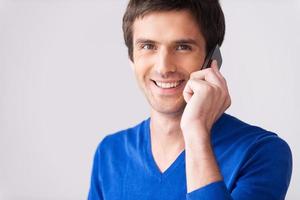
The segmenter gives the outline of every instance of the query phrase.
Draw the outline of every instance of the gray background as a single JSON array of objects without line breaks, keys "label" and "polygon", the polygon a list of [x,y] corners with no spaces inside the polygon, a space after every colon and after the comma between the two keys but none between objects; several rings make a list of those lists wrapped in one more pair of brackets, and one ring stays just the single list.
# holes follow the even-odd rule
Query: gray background
[{"label": "gray background", "polygon": [[[121,20],[127,1],[123,0],[98,1],[93,0],[0,0],[0,200],[38,200],[85,199],[88,191],[93,154],[99,141],[107,134],[132,126],[148,116],[149,107],[137,86],[127,58],[127,51],[123,43],[121,28]],[[228,82],[233,104],[227,112],[245,121],[276,132],[289,143],[293,152],[294,162],[293,176],[287,199],[300,199],[298,187],[300,183],[299,157],[300,153],[299,137],[300,101],[299,90],[300,2],[295,0],[249,0],[245,1],[223,0],[222,3],[226,18],[227,28],[225,42],[221,49],[224,62],[221,70]]]}]

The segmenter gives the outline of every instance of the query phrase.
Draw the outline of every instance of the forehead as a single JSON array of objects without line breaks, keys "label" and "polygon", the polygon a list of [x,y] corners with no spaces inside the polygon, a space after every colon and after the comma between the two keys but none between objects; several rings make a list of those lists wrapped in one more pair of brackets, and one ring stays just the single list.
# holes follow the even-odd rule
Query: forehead
[{"label": "forehead", "polygon": [[152,12],[142,17],[136,19],[133,25],[133,40],[141,38],[149,39],[157,41],[168,41],[175,40],[183,38],[191,38],[197,40],[203,40],[203,37],[199,27],[196,21],[189,11],[183,10],[181,11],[172,11],[156,12]]}]

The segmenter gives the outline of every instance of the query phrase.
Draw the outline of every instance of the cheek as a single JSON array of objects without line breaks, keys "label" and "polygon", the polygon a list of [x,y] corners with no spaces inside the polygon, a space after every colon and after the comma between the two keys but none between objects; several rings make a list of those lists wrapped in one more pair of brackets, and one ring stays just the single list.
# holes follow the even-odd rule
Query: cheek
[{"label": "cheek", "polygon": [[154,61],[153,60],[154,55],[148,52],[139,52],[134,54],[134,59],[135,63],[139,66],[143,66],[152,65],[150,64]]},{"label": "cheek", "polygon": [[151,56],[143,54],[138,54],[140,55],[135,55],[134,60],[134,68],[136,75],[139,79],[144,79],[144,77],[148,75],[149,71],[151,70],[152,62]]},{"label": "cheek", "polygon": [[142,60],[137,59],[134,64],[134,69],[135,75],[139,83],[139,84],[143,84],[143,83],[146,79],[146,78],[148,75],[149,67],[147,67],[146,63],[141,59]]},{"label": "cheek", "polygon": [[176,62],[185,72],[185,73],[189,74],[196,71],[200,70],[204,62],[204,56],[200,54],[193,54],[195,55],[183,56],[178,56]]}]

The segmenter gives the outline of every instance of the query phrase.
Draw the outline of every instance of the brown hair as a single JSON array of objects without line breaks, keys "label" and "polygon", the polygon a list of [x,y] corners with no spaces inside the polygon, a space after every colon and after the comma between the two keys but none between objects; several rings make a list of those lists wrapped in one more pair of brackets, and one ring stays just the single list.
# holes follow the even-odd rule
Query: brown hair
[{"label": "brown hair", "polygon": [[225,22],[224,15],[218,0],[130,0],[127,7],[126,11],[123,17],[123,32],[125,43],[128,49],[129,58],[133,61],[133,24],[136,18],[145,16],[147,14],[157,11],[170,11],[174,10],[178,11],[183,10],[188,10],[196,20],[197,23],[205,39],[206,43],[206,53],[213,49],[216,44],[221,45],[223,41],[225,33]]}]

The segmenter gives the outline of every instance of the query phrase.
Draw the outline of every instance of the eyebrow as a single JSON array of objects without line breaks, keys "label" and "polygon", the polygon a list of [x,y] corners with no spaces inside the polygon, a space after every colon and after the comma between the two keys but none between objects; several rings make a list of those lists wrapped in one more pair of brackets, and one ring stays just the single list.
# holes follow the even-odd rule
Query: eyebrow
[{"label": "eyebrow", "polygon": [[179,39],[181,40],[176,40],[175,43],[178,44],[190,44],[197,45],[197,44],[196,40],[192,39]]},{"label": "eyebrow", "polygon": [[[185,39],[181,39],[173,41],[170,43],[181,44],[188,44],[197,45],[197,44],[196,40],[187,38]],[[149,43],[151,44],[160,43],[153,40],[146,39],[140,38],[141,39],[137,39],[135,43],[136,45],[141,44]]]},{"label": "eyebrow", "polygon": [[146,39],[140,38],[142,39],[137,39],[135,43],[137,45],[138,44],[151,43],[151,44],[158,43],[152,40]]}]

